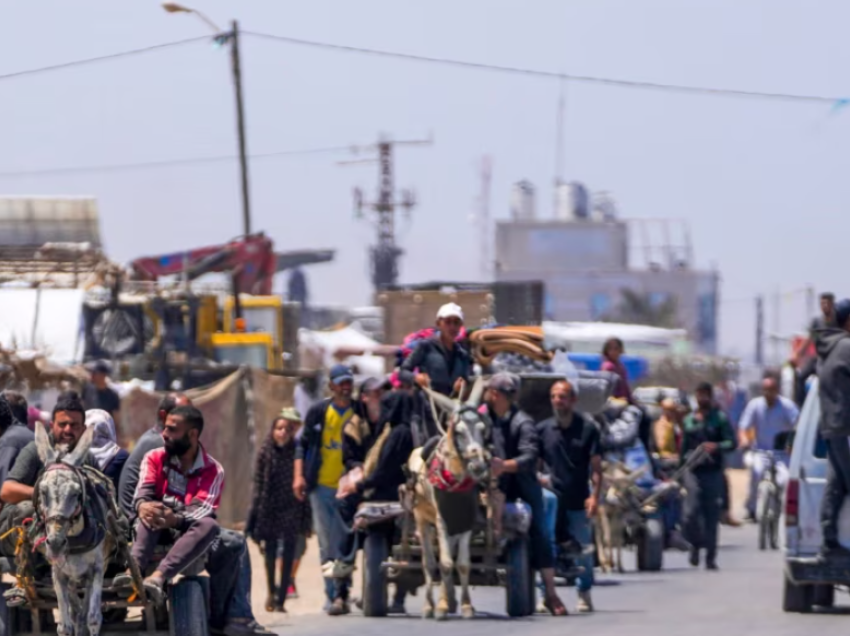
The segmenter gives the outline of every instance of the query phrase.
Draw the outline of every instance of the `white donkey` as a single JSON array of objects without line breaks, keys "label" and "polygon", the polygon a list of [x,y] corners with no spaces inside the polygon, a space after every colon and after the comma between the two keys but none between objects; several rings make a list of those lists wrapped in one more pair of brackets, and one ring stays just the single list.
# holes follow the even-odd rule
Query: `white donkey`
[{"label": "white donkey", "polygon": [[[45,468],[36,485],[33,502],[44,535],[35,543],[51,565],[60,618],[57,633],[61,636],[99,636],[102,622],[101,601],[105,564],[115,542],[107,528],[110,520],[109,503],[102,495],[104,487],[110,497],[111,482],[105,478],[98,480],[94,470],[82,467],[93,440],[93,428],[87,429],[72,452],[60,446],[54,449],[44,426],[35,427],[35,437],[38,454]],[[100,488],[95,487],[94,480],[100,482]]]},{"label": "white donkey", "polygon": [[[485,445],[488,431],[486,420],[478,413],[476,408],[483,392],[483,380],[478,378],[467,403],[456,402],[444,396],[428,391],[435,412],[437,405],[449,415],[447,427],[438,442],[426,444],[424,448],[414,450],[408,462],[408,468],[411,474],[416,476],[413,510],[421,545],[426,585],[423,617],[444,620],[457,610],[453,574],[456,565],[462,589],[461,602],[461,614],[463,618],[472,618],[475,613],[469,594],[469,583],[471,564],[470,542],[479,500],[479,485],[489,485],[490,471],[490,454]],[[433,587],[438,563],[434,551],[434,529],[439,543],[439,561],[441,584],[441,595],[435,609],[433,598]],[[457,548],[457,561],[453,561],[453,553]],[[433,412],[439,426],[439,413]]]}]

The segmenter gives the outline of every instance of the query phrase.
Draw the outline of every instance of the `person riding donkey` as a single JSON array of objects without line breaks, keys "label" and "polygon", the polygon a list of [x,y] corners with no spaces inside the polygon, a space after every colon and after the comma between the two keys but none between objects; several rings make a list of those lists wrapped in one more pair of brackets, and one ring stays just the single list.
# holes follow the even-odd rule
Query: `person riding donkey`
[{"label": "person riding donkey", "polygon": [[[14,531],[15,528],[23,528],[26,520],[35,520],[36,514],[33,502],[34,488],[44,467],[34,440],[21,450],[0,491],[0,500],[4,504],[0,516],[0,555],[13,558],[18,550],[18,537]],[[50,443],[68,453],[73,451],[86,429],[85,422],[85,411],[81,400],[76,392],[70,391],[60,395],[53,410],[50,431]],[[16,585],[5,592],[7,606],[13,607],[25,604],[27,599],[25,591]],[[88,452],[82,464],[97,471],[98,466],[94,457]]]}]

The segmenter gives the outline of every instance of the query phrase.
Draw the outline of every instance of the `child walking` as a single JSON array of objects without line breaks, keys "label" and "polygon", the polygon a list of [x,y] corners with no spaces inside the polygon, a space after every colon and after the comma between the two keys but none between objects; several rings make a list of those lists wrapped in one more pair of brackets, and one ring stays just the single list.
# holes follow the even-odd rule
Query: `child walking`
[{"label": "child walking", "polygon": [[[295,446],[295,436],[301,425],[301,415],[293,408],[285,408],[272,424],[271,430],[258,455],[255,471],[253,501],[246,534],[260,545],[265,558],[268,592],[265,608],[268,612],[286,612],[284,606],[291,583],[294,563],[298,557],[297,551],[311,531],[311,511],[308,501],[297,501],[291,486],[294,474]],[[282,551],[281,580],[276,579],[278,550]]]}]

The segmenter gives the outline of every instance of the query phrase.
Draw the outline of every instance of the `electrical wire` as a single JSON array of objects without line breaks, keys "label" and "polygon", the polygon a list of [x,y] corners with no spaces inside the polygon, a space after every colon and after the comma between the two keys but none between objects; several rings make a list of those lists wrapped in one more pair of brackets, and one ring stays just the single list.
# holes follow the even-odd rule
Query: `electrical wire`
[{"label": "electrical wire", "polygon": [[203,41],[211,41],[210,36],[202,36],[182,40],[158,44],[101,56],[87,58],[36,68],[0,74],[0,81],[55,71],[133,56],[170,48],[178,47]]},{"label": "electrical wire", "polygon": [[544,78],[634,88],[684,93],[767,99],[815,103],[844,104],[848,102],[848,98],[797,94],[761,92],[757,91],[703,87],[570,74],[559,72],[475,62],[446,58],[337,44],[251,31],[242,31],[240,34],[261,39],[276,41],[294,45],[365,54],[369,55],[489,71]]},{"label": "electrical wire", "polygon": [[[150,161],[146,162],[70,167],[63,167],[29,170],[0,172],[0,179],[16,178],[36,176],[56,176],[86,173],[132,171],[138,170],[229,162],[238,160],[238,155],[219,155],[215,156]],[[339,153],[352,151],[353,146],[341,146],[300,150],[287,150],[265,153],[251,154],[247,156],[251,160],[260,160],[293,156],[303,156],[321,154]]]}]

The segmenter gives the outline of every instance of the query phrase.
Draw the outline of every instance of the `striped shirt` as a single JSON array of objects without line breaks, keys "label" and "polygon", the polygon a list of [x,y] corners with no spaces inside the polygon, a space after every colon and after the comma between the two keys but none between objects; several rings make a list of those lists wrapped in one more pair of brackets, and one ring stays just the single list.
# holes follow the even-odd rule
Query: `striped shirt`
[{"label": "striped shirt", "polygon": [[224,468],[200,446],[195,463],[187,473],[182,472],[179,457],[169,457],[164,448],[154,449],[147,453],[144,458],[134,498],[134,508],[138,509],[140,503],[151,501],[161,502],[171,508],[187,522],[215,515],[220,503],[225,481]]}]

